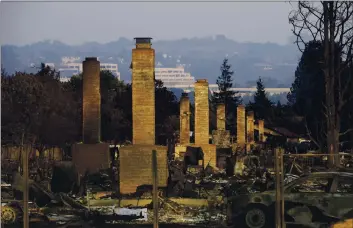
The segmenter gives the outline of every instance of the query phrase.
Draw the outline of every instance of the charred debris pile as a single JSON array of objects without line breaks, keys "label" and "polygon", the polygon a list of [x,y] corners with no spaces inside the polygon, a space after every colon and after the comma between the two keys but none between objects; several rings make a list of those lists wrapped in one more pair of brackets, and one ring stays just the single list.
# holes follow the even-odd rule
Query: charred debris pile
[{"label": "charred debris pile", "polygon": [[[273,151],[255,150],[250,153],[233,152],[232,150],[224,150],[218,155],[225,157],[219,165],[222,169],[200,164],[199,160],[203,160],[203,154],[201,148],[188,148],[186,154],[179,158],[171,157],[168,163],[169,167],[169,181],[167,188],[159,189],[159,221],[167,223],[221,223],[226,221],[226,198],[233,196],[269,190],[274,188],[275,180],[273,170]],[[119,195],[119,182],[117,172],[118,162],[114,161],[111,169],[103,170],[96,173],[79,176],[71,162],[59,162],[52,165],[48,178],[38,177],[44,173],[40,167],[31,166],[31,175],[29,192],[30,202],[30,221],[60,224],[83,223],[152,223],[152,186],[140,186],[134,194],[128,195]],[[23,178],[17,170],[12,169],[11,172],[4,170],[2,177],[2,222],[9,224],[15,224],[21,221],[23,204],[22,203]],[[314,165],[317,160],[313,159],[311,163],[303,162],[298,159],[285,159],[285,182],[289,182],[308,172],[312,172],[321,169]]]}]

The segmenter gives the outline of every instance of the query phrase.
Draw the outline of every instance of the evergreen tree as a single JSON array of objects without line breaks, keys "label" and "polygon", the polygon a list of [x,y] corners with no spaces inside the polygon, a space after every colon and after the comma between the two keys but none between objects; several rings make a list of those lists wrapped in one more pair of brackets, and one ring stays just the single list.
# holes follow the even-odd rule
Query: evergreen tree
[{"label": "evergreen tree", "polygon": [[[305,127],[306,133],[315,144],[323,151],[327,148],[326,144],[327,138],[327,119],[325,106],[327,106],[325,94],[325,79],[322,65],[324,62],[324,44],[320,41],[310,41],[305,48],[295,73],[295,79],[287,96],[290,106],[295,113],[303,118],[303,122]],[[350,105],[346,105],[346,109],[342,109],[340,121],[341,134],[340,136],[342,140],[349,140],[353,135],[345,134],[350,128],[352,119],[349,115],[350,111],[349,112]],[[351,68],[348,68],[341,73],[340,80],[336,82],[337,90],[343,90],[338,88],[348,85],[353,89],[353,83],[350,83],[349,76],[350,78],[349,72],[353,72]],[[335,58],[340,59],[341,52],[337,52]],[[347,97],[347,102],[353,102],[353,99],[349,101]]]},{"label": "evergreen tree", "polygon": [[214,95],[214,99],[215,103],[223,103],[227,106],[234,104],[238,104],[239,100],[239,96],[236,96],[237,92],[230,90],[232,88],[233,84],[233,79],[234,71],[231,70],[231,66],[232,65],[228,64],[228,60],[229,59],[225,58],[220,68],[221,72],[221,74],[218,78],[216,82],[218,86],[219,92],[215,92]]},{"label": "evergreen tree", "polygon": [[254,112],[256,118],[265,119],[269,119],[272,115],[272,103],[267,96],[265,90],[265,88],[261,79],[261,77],[260,76],[257,82],[257,90],[254,96],[254,103],[250,102],[250,107]]},{"label": "evergreen tree", "polygon": [[1,76],[7,76],[5,69],[4,70],[2,63],[1,65]]},{"label": "evergreen tree", "polygon": [[226,113],[226,117],[227,121],[226,120],[227,129],[234,129],[233,125],[235,124],[235,120],[236,106],[241,103],[240,97],[238,96],[236,91],[232,91],[231,89],[233,86],[233,79],[234,71],[231,70],[231,66],[228,62],[228,58],[225,58],[222,63],[220,68],[221,74],[218,78],[216,82],[218,86],[218,92],[214,92],[212,99],[213,99],[212,103],[214,104],[223,103],[225,104]]}]

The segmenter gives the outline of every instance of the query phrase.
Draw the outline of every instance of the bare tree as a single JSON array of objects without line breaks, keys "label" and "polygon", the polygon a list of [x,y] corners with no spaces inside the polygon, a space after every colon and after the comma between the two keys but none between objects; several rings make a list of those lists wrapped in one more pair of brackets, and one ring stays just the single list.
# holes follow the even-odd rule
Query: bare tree
[{"label": "bare tree", "polygon": [[[303,51],[309,41],[313,40],[322,42],[324,46],[324,60],[322,64],[322,68],[325,79],[325,111],[327,126],[327,146],[330,154],[338,153],[339,147],[339,137],[345,133],[340,133],[340,127],[342,110],[349,101],[353,98],[353,93],[349,90],[352,86],[352,78],[347,71],[352,71],[353,43],[353,2],[343,1],[329,1],[313,2],[301,1],[297,3],[297,8],[290,13],[289,20],[293,27],[292,31],[296,37],[296,42],[300,51]],[[331,165],[337,164],[332,158]],[[305,40],[308,33],[311,39]]]}]

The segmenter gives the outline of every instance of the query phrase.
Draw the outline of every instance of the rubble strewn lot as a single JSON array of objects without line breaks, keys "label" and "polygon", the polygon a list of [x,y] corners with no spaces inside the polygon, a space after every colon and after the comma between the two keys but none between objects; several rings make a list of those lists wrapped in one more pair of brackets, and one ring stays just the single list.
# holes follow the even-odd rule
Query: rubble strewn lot
[{"label": "rubble strewn lot", "polygon": [[[273,169],[267,168],[262,164],[259,156],[251,155],[242,157],[241,172],[230,175],[224,170],[218,170],[210,167],[202,168],[196,164],[186,167],[179,161],[171,161],[170,166],[171,183],[169,189],[159,189],[159,219],[160,227],[165,227],[167,223],[169,228],[174,224],[177,227],[225,227],[232,221],[234,226],[240,223],[239,227],[243,227],[247,211],[242,209],[236,213],[230,205],[236,205],[240,206],[256,199],[256,203],[273,201],[274,179]],[[47,187],[49,181],[35,182],[30,179],[30,198],[31,202],[30,213],[31,227],[108,227],[116,225],[127,227],[146,227],[153,223],[153,209],[151,187],[141,188],[139,192],[129,196],[119,197],[114,190],[115,183],[110,178],[109,170],[103,170],[98,173],[81,178],[81,184],[77,185],[74,181],[68,181],[71,187],[57,186],[56,189],[68,189],[67,192],[51,192]],[[21,226],[22,212],[22,177],[18,174],[13,174],[11,178],[2,177],[2,221],[8,223],[6,227],[16,227]],[[315,170],[306,168],[298,159],[287,159],[285,167],[287,171],[284,182],[288,185],[300,180]],[[309,224],[317,215],[313,214],[310,208],[314,206],[321,210],[315,198],[303,197],[304,193],[300,193],[300,197],[287,199],[285,200],[310,205],[306,216],[298,215],[296,207],[287,213],[295,220],[306,218],[307,227],[317,227]],[[299,185],[302,192],[312,192],[316,194],[325,183],[311,180]],[[345,212],[342,208],[342,213],[337,215],[331,222],[338,222],[340,216]],[[345,183],[343,190],[347,192],[351,183]],[[266,218],[274,217],[266,212]],[[67,171],[61,172],[54,168],[54,172],[63,173]],[[252,227],[267,227],[255,225]],[[337,172],[338,175],[344,172]],[[10,180],[10,183],[3,180]]]}]

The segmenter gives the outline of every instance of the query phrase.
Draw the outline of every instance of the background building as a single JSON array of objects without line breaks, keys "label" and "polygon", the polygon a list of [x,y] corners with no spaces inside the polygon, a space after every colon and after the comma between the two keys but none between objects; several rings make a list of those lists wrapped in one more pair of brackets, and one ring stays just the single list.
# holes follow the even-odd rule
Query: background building
[{"label": "background building", "polygon": [[[72,76],[75,75],[82,73],[83,69],[82,62],[79,57],[63,57],[62,60],[61,64],[59,64],[57,68],[54,63],[45,63],[45,65],[51,67],[51,68],[55,68],[60,72],[60,81],[64,82],[69,81]],[[120,73],[118,70],[118,64],[110,63],[100,63],[100,66],[101,70],[107,70],[111,71],[120,81]]]},{"label": "background building", "polygon": [[178,85],[180,86],[187,87],[191,86],[195,83],[195,79],[191,74],[184,71],[184,67],[182,66],[178,66],[175,68],[155,68],[155,79],[160,80],[163,82],[165,87],[169,88],[173,88]]},{"label": "background building", "polygon": [[[234,87],[236,88],[230,88],[231,91],[234,91],[238,93],[235,95],[246,96],[252,96],[256,93],[257,89],[256,87],[246,88],[240,88]],[[286,93],[290,92],[290,88],[265,88],[265,92],[269,95],[273,95]],[[194,91],[194,85],[185,86],[183,85],[176,84],[168,87],[171,88],[181,89],[185,92],[189,93]],[[213,94],[215,92],[219,92],[217,84],[209,84],[209,89],[211,94]]]}]

